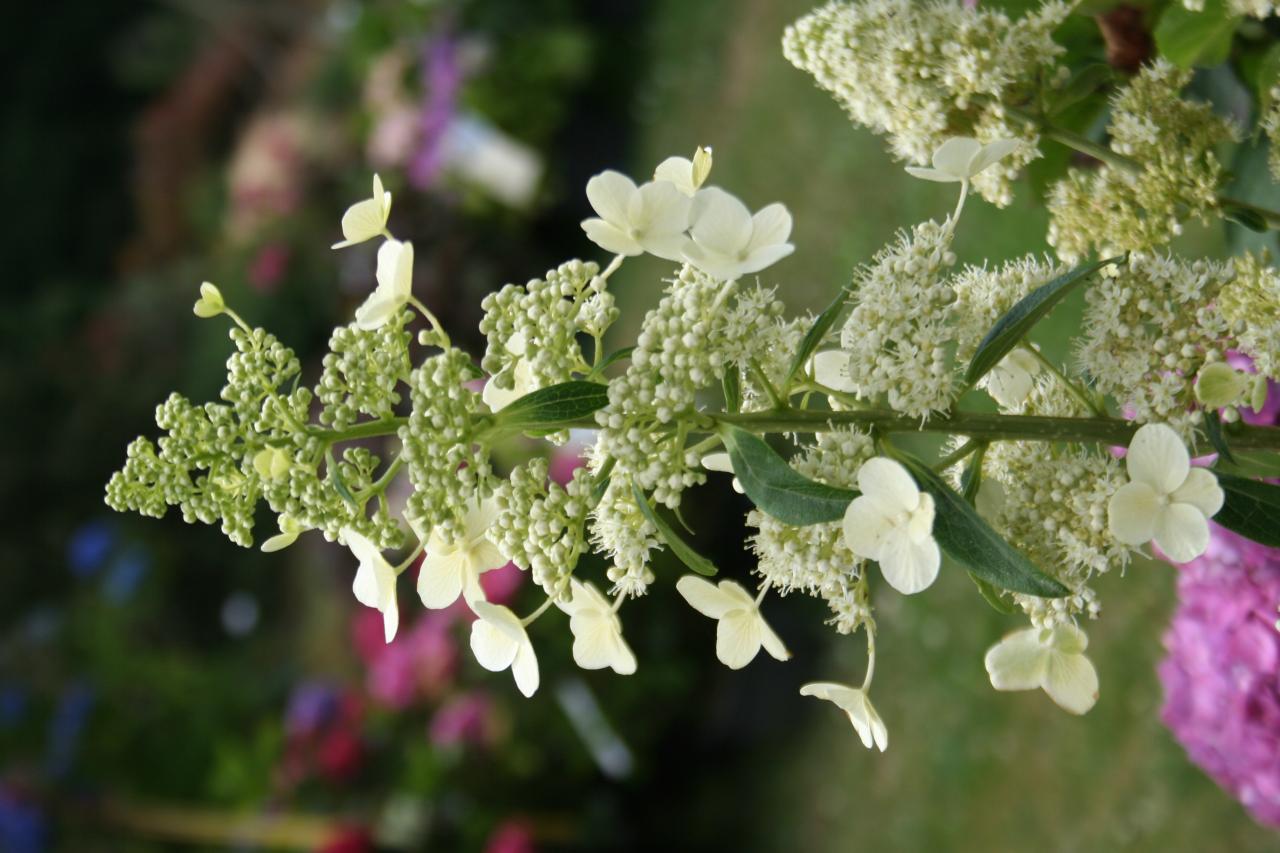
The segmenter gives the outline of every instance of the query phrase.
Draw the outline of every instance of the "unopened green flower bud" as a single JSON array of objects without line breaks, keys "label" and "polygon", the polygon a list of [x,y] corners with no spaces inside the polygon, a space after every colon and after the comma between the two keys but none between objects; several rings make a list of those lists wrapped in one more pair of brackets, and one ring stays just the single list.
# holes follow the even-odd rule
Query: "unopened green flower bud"
[{"label": "unopened green flower bud", "polygon": [[1269,383],[1267,377],[1261,374],[1254,375],[1249,393],[1249,408],[1256,412],[1260,412],[1264,407],[1268,398]]},{"label": "unopened green flower bud", "polygon": [[254,458],[253,465],[259,476],[265,480],[276,480],[285,474],[291,466],[290,456],[284,451],[278,448],[266,448],[258,453]]},{"label": "unopened green flower bud", "polygon": [[1248,384],[1247,377],[1224,362],[1215,362],[1202,368],[1195,381],[1194,388],[1195,397],[1204,406],[1211,409],[1219,409],[1235,403],[1245,391]]}]

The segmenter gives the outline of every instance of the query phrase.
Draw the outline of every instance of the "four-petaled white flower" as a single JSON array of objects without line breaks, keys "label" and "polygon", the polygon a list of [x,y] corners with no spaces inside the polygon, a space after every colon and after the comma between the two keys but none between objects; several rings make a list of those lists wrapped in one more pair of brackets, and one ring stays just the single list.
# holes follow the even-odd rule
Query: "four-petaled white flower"
[{"label": "four-petaled white flower", "polygon": [[332,249],[338,249],[361,243],[384,233],[391,206],[391,193],[384,190],[380,177],[376,173],[373,177],[371,197],[355,203],[349,207],[343,216],[341,224],[344,240],[334,244]]},{"label": "four-petaled white flower", "polygon": [[1025,401],[1033,388],[1035,375],[1040,369],[1040,364],[1034,355],[1020,348],[1012,351],[993,367],[984,378],[984,385],[991,397],[1003,407],[1010,408],[1019,405]]},{"label": "four-petaled white flower", "polygon": [[934,582],[940,566],[940,553],[932,532],[935,509],[932,497],[920,491],[911,476],[901,464],[882,456],[864,462],[858,473],[858,482],[862,494],[850,503],[843,520],[843,530],[847,546],[858,556],[877,561],[885,578],[892,587],[905,595],[920,592]]},{"label": "four-petaled white flower", "polygon": [[493,376],[484,385],[481,396],[486,405],[495,413],[531,391],[533,383],[532,371],[528,360],[523,357],[526,351],[527,344],[524,335],[516,331],[507,341],[505,347],[508,352],[518,358],[505,369],[511,373],[512,385],[510,389],[499,388]]},{"label": "four-petaled white flower", "polygon": [[698,147],[692,160],[676,156],[666,158],[654,171],[654,181],[665,181],[671,183],[686,196],[692,197],[703,184],[708,176],[712,166],[712,150],[708,147]]},{"label": "four-petaled white flower", "polygon": [[594,670],[608,667],[623,675],[633,674],[638,666],[635,656],[623,637],[621,623],[609,601],[590,583],[571,579],[571,599],[567,602],[557,602],[557,606],[570,617],[570,628],[574,636],[573,655],[576,664],[583,669]]},{"label": "four-petaled white flower", "polygon": [[[709,471],[734,474],[730,455],[726,452],[718,452],[705,455],[701,460],[702,466]],[[744,493],[741,483],[735,475],[732,480],[732,487],[739,495]]]},{"label": "four-petaled white flower", "polygon": [[606,250],[620,255],[635,256],[646,252],[665,259],[679,261],[687,241],[684,232],[688,229],[691,200],[666,180],[650,182],[637,187],[631,179],[616,171],[608,170],[590,178],[587,184],[587,196],[598,217],[584,220],[581,225],[588,238]]},{"label": "four-petaled white flower", "polygon": [[1014,151],[1022,144],[1017,140],[999,139],[985,145],[975,139],[967,137],[951,137],[943,142],[935,151],[932,158],[932,168],[907,166],[906,171],[915,177],[938,182],[967,182],[974,176]]},{"label": "four-petaled white flower", "polygon": [[1163,424],[1148,424],[1137,431],[1129,446],[1126,462],[1130,482],[1119,489],[1111,498],[1108,509],[1109,531],[1122,543],[1135,546],[1153,541],[1167,557],[1176,562],[1187,562],[1204,553],[1209,543],[1208,520],[1222,507],[1224,496],[1213,473],[1203,468],[1192,468],[1187,450],[1175,431]]},{"label": "four-petaled white flower", "polygon": [[698,190],[692,201],[690,239],[684,244],[683,259],[716,278],[730,280],[762,270],[792,253],[795,247],[788,241],[792,226],[792,217],[782,203],[770,204],[753,215],[739,199],[715,186]]},{"label": "four-petaled white flower", "polygon": [[307,530],[288,514],[281,514],[278,518],[278,525],[280,533],[267,539],[261,546],[261,551],[269,553],[281,550],[293,544],[302,532]]},{"label": "four-petaled white flower", "polygon": [[377,256],[376,278],[377,288],[355,312],[356,326],[363,330],[370,331],[378,329],[391,319],[408,301],[411,295],[414,253],[412,243],[387,239],[380,247]]},{"label": "four-petaled white flower", "polygon": [[676,586],[678,591],[692,607],[704,615],[717,620],[717,658],[731,669],[740,669],[752,661],[762,646],[775,659],[782,661],[790,659],[790,653],[759,612],[757,603],[743,587],[734,581],[724,580],[717,586],[698,576],[687,575],[680,578]]},{"label": "four-petaled white flower", "polygon": [[492,672],[499,672],[510,667],[517,687],[524,696],[531,697],[539,687],[540,677],[536,655],[522,622],[508,607],[477,600],[470,605],[478,617],[472,624],[470,643],[474,656],[481,666]]},{"label": "four-petaled white flower", "polygon": [[864,690],[829,682],[814,682],[803,685],[800,689],[800,695],[811,696],[832,702],[845,712],[866,748],[871,749],[874,745],[882,752],[886,750],[888,743],[887,729]]},{"label": "four-petaled white flower", "polygon": [[395,570],[382,555],[377,546],[364,536],[349,528],[342,528],[341,540],[352,552],[359,564],[353,583],[353,592],[360,603],[378,610],[383,614],[385,640],[389,644],[397,632],[399,621],[396,586],[397,576]]},{"label": "four-petaled white flower", "polygon": [[484,600],[484,593],[480,583],[480,574],[504,566],[508,561],[486,535],[499,513],[496,504],[491,498],[469,508],[464,518],[462,535],[455,541],[446,541],[436,529],[427,537],[424,556],[417,583],[417,591],[424,605],[432,609],[442,609],[451,606],[461,594],[469,604]]},{"label": "four-petaled white flower", "polygon": [[856,393],[858,389],[849,374],[850,356],[846,351],[836,349],[817,352],[811,358],[810,364],[815,380],[826,388],[847,393]]},{"label": "four-petaled white flower", "polygon": [[1027,628],[1012,633],[988,650],[984,662],[994,689],[1002,691],[1043,689],[1056,704],[1073,714],[1084,714],[1092,708],[1098,697],[1098,678],[1094,666],[1084,654],[1088,641],[1083,631],[1073,625],[1065,625],[1054,628]]}]

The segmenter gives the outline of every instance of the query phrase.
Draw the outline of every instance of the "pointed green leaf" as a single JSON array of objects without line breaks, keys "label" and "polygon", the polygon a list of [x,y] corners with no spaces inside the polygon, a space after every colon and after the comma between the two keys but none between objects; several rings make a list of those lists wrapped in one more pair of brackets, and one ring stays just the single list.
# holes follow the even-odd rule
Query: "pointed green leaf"
[{"label": "pointed green leaf", "polygon": [[723,390],[725,401],[725,410],[729,412],[740,412],[742,402],[740,369],[736,364],[730,364],[726,369],[723,379]]},{"label": "pointed green leaf", "polygon": [[1185,70],[1194,66],[1209,67],[1223,63],[1230,54],[1233,37],[1242,17],[1231,12],[1224,0],[1204,0],[1202,11],[1190,11],[1180,2],[1169,3],[1156,26],[1153,34],[1159,53],[1175,65]]},{"label": "pointed green leaf", "polygon": [[1280,486],[1220,473],[1217,479],[1226,499],[1222,508],[1212,520],[1240,535],[1267,546],[1280,548]]},{"label": "pointed green leaf", "polygon": [[573,421],[588,416],[608,404],[607,386],[594,382],[575,380],[546,387],[532,392],[514,401],[500,411],[495,417],[495,423],[505,427],[527,427],[551,425]]},{"label": "pointed green leaf", "polygon": [[1265,233],[1270,229],[1267,220],[1255,210],[1237,204],[1225,203],[1221,207],[1223,218],[1256,233]]},{"label": "pointed green leaf", "polygon": [[841,289],[834,299],[815,319],[807,331],[793,359],[787,375],[786,385],[804,368],[808,360],[821,344],[842,313],[854,288],[851,283]]},{"label": "pointed green leaf", "polygon": [[996,322],[977,347],[965,375],[965,381],[970,384],[976,383],[1015,347],[1039,320],[1043,318],[1054,306],[1076,286],[1103,267],[1116,262],[1120,258],[1111,258],[1077,267],[1035,289],[1024,297]]},{"label": "pointed green leaf", "polygon": [[949,556],[979,578],[998,588],[1041,597],[1062,597],[1071,592],[1059,582],[1046,575],[1007,542],[957,493],[922,462],[904,453],[895,453],[894,457],[906,465],[921,487],[933,497],[936,511],[933,534],[941,549]]},{"label": "pointed green leaf", "polygon": [[1019,608],[1008,600],[1001,596],[1000,591],[995,587],[969,570],[968,574],[983,598],[993,609],[1005,615],[1013,615],[1019,612]]},{"label": "pointed green leaf", "polygon": [[329,478],[339,496],[347,503],[354,506],[358,503],[346,483],[341,473],[340,465],[336,462],[331,450],[326,450],[326,466]]},{"label": "pointed green leaf", "polygon": [[1273,451],[1243,451],[1237,450],[1233,452],[1234,459],[1230,461],[1220,458],[1214,467],[1215,473],[1224,473],[1249,478],[1280,478],[1280,453]]},{"label": "pointed green leaf", "polygon": [[601,375],[606,368],[619,361],[629,358],[637,347],[633,345],[615,351],[609,354],[597,365],[592,369],[591,374],[595,376]]},{"label": "pointed green leaf", "polygon": [[728,425],[722,425],[718,431],[729,453],[734,473],[746,494],[760,510],[788,524],[800,526],[841,520],[850,502],[859,494],[855,491],[826,485],[807,478],[797,472],[761,438],[747,431]]},{"label": "pointed green leaf", "polygon": [[633,482],[632,486],[635,499],[645,517],[658,531],[659,535],[679,560],[692,571],[705,576],[715,576],[718,572],[717,566],[695,550],[677,534],[675,530],[661,518],[650,504],[642,491]]},{"label": "pointed green leaf", "polygon": [[1218,411],[1205,411],[1204,416],[1205,431],[1210,443],[1222,459],[1231,464],[1235,461],[1233,454],[1228,445],[1224,436],[1222,423]]}]

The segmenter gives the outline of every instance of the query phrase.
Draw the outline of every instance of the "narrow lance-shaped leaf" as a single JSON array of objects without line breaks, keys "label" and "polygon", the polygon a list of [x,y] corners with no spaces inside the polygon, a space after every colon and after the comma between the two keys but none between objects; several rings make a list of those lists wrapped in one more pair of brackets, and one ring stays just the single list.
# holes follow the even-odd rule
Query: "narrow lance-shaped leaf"
[{"label": "narrow lance-shaped leaf", "polygon": [[842,288],[834,299],[815,319],[807,331],[793,359],[787,375],[786,385],[803,369],[808,360],[821,344],[842,313],[853,290],[852,283]]},{"label": "narrow lance-shaped leaf", "polygon": [[805,477],[797,472],[761,438],[737,427],[722,425],[718,431],[729,453],[734,473],[746,494],[760,510],[788,524],[800,526],[841,520],[849,504],[859,494],[853,490],[825,485]]},{"label": "narrow lance-shaped leaf", "polygon": [[339,465],[335,460],[331,450],[326,450],[326,465],[330,481],[341,498],[349,504],[357,505],[356,499],[345,482]]},{"label": "narrow lance-shaped leaf", "polygon": [[922,489],[934,498],[936,511],[933,529],[934,537],[944,552],[974,575],[998,588],[1041,597],[1061,597],[1071,592],[1059,582],[1041,572],[1030,560],[1004,540],[966,501],[922,462],[904,453],[894,453],[895,457],[908,467]]},{"label": "narrow lance-shaped leaf", "polygon": [[1003,359],[1050,310],[1076,286],[1103,267],[1116,262],[1120,258],[1111,258],[1077,267],[1037,288],[1024,297],[996,322],[977,347],[965,375],[965,381],[970,384],[975,383]]},{"label": "narrow lance-shaped leaf", "polygon": [[1217,480],[1224,493],[1224,505],[1213,518],[1215,522],[1240,535],[1267,546],[1280,548],[1280,486],[1220,473]]},{"label": "narrow lance-shaped leaf", "polygon": [[573,380],[536,390],[514,401],[500,411],[494,420],[502,426],[531,426],[562,423],[585,417],[608,404],[607,386],[598,383],[580,380]]},{"label": "narrow lance-shaped leaf", "polygon": [[723,379],[723,389],[726,412],[739,412],[742,404],[740,369],[736,364],[730,364],[726,369]]},{"label": "narrow lance-shaped leaf", "polygon": [[1280,478],[1280,452],[1270,451],[1235,450],[1231,461],[1220,458],[1214,467],[1215,472],[1245,477]]},{"label": "narrow lance-shaped leaf", "polygon": [[591,373],[594,377],[602,374],[604,370],[615,363],[630,357],[637,347],[633,345],[615,351],[605,356],[603,360],[592,369]]},{"label": "narrow lance-shaped leaf", "polygon": [[632,486],[635,499],[646,519],[654,526],[665,543],[682,563],[692,571],[705,576],[715,576],[718,572],[717,566],[695,550],[677,534],[675,530],[661,518],[649,503],[643,492],[633,482]]},{"label": "narrow lance-shaped leaf", "polygon": [[[961,496],[966,503],[976,506],[976,498],[982,482],[982,467],[987,447],[983,444],[976,451],[969,465],[964,469],[961,479]],[[972,572],[967,572],[982,597],[992,608],[1005,615],[1011,615],[1017,612],[1017,607],[1001,595],[997,588]]]},{"label": "narrow lance-shaped leaf", "polygon": [[1205,431],[1211,445],[1221,458],[1229,463],[1235,462],[1233,453],[1227,443],[1218,411],[1205,411],[1204,416]]}]

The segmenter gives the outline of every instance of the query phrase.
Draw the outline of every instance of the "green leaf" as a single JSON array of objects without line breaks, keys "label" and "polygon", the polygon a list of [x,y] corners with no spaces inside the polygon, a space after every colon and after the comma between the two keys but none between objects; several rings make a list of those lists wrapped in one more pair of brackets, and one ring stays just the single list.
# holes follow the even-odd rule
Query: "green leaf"
[{"label": "green leaf", "polygon": [[904,453],[894,453],[895,457],[905,464],[922,488],[934,498],[936,511],[933,534],[941,549],[977,577],[998,588],[1041,597],[1061,597],[1071,593],[1066,587],[1043,573],[1007,542],[977,514],[976,510],[922,462]]},{"label": "green leaf", "polygon": [[1117,262],[1119,258],[1111,258],[1077,267],[1035,289],[1024,297],[997,321],[979,344],[966,372],[965,381],[970,384],[976,383],[1022,340],[1032,327],[1075,287],[1104,266]]},{"label": "green leaf", "polygon": [[1272,451],[1243,451],[1237,450],[1232,453],[1234,459],[1229,461],[1221,457],[1214,467],[1215,472],[1245,477],[1280,478],[1280,452]]},{"label": "green leaf", "polygon": [[970,571],[969,576],[986,602],[995,610],[1005,615],[1013,615],[1019,612],[1019,608],[1001,595],[997,588]]},{"label": "green leaf", "polygon": [[850,502],[859,494],[855,491],[826,485],[807,478],[797,472],[761,438],[747,431],[728,425],[722,425],[718,431],[729,453],[734,473],[746,494],[760,510],[787,524],[801,526],[841,520]]},{"label": "green leaf", "polygon": [[1280,486],[1220,473],[1217,480],[1225,495],[1224,505],[1212,519],[1224,527],[1261,544],[1273,547],[1280,547]]},{"label": "green leaf", "polygon": [[726,369],[723,379],[723,389],[726,411],[731,412],[738,412],[741,408],[742,401],[740,381],[740,368],[735,364],[730,364]]},{"label": "green leaf", "polygon": [[1235,461],[1232,451],[1228,447],[1223,431],[1219,413],[1215,411],[1205,411],[1204,416],[1205,431],[1210,443],[1221,458],[1229,463]]},{"label": "green leaf", "polygon": [[853,286],[852,282],[841,289],[834,299],[815,319],[805,334],[789,368],[785,385],[789,385],[791,380],[803,369],[808,360],[820,345],[839,318],[853,292]]},{"label": "green leaf", "polygon": [[1271,46],[1258,64],[1254,81],[1258,106],[1258,115],[1265,115],[1272,106],[1273,99],[1271,89],[1280,83],[1280,43]]},{"label": "green leaf", "polygon": [[695,550],[677,534],[673,528],[662,519],[650,505],[644,493],[633,482],[632,486],[635,499],[646,519],[654,526],[665,543],[684,565],[698,574],[710,577],[718,573],[717,567],[708,559]]},{"label": "green leaf", "polygon": [[530,393],[514,401],[499,412],[494,419],[497,424],[508,427],[521,427],[554,424],[573,421],[593,413],[608,404],[607,386],[593,382],[575,380],[546,387]]},{"label": "green leaf", "polygon": [[340,497],[349,504],[356,506],[357,502],[341,474],[340,466],[335,460],[331,450],[326,450],[326,466],[329,478]]},{"label": "green leaf", "polygon": [[1155,28],[1154,37],[1159,53],[1178,67],[1186,69],[1194,66],[1207,67],[1222,64],[1230,54],[1234,32],[1243,18],[1231,13],[1224,0],[1205,0],[1203,11],[1192,12],[1176,1],[1169,3]]},{"label": "green leaf", "polygon": [[1087,64],[1075,71],[1061,90],[1055,95],[1048,116],[1053,117],[1075,105],[1111,82],[1115,75],[1111,67],[1105,63],[1097,62]]},{"label": "green leaf", "polygon": [[1259,213],[1251,209],[1226,202],[1221,208],[1223,217],[1256,233],[1264,233],[1268,231],[1269,227],[1267,220]]},{"label": "green leaf", "polygon": [[633,345],[615,351],[609,354],[597,365],[592,369],[591,375],[601,375],[605,369],[617,362],[630,357],[637,347]]}]

